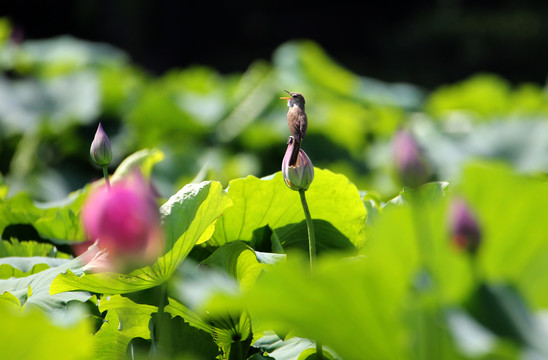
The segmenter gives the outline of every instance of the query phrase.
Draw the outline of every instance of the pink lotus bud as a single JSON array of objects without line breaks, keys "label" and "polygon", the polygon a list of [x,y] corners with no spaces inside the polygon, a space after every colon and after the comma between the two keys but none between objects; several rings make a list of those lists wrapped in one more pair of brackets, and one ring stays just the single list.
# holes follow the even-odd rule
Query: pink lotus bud
[{"label": "pink lotus bud", "polygon": [[160,220],[159,210],[151,188],[138,171],[130,177],[112,185],[110,190],[104,186],[91,193],[85,203],[82,212],[82,219],[85,231],[91,240],[97,240],[99,247],[107,251],[114,268],[123,271],[129,268],[147,265],[155,261],[163,249],[163,233]]},{"label": "pink lotus bud", "polygon": [[398,176],[403,185],[414,187],[425,183],[429,177],[428,165],[418,144],[410,132],[401,130],[396,133],[393,142],[393,155]]},{"label": "pink lotus bud", "polygon": [[314,177],[314,170],[312,162],[305,152],[300,148],[299,153],[295,166],[289,165],[290,160],[295,144],[293,137],[290,136],[288,142],[288,146],[282,162],[282,172],[285,183],[290,189],[298,191],[302,189],[307,190],[312,182]]},{"label": "pink lotus bud", "polygon": [[449,217],[452,241],[457,248],[468,251],[472,254],[475,254],[480,244],[481,234],[479,226],[475,218],[464,201],[460,200],[456,200],[451,204],[450,211],[450,219]]},{"label": "pink lotus bud", "polygon": [[102,127],[101,123],[99,123],[95,136],[90,148],[90,153],[91,157],[96,164],[100,166],[107,166],[110,164],[112,156],[111,145],[108,137],[104,131]]}]

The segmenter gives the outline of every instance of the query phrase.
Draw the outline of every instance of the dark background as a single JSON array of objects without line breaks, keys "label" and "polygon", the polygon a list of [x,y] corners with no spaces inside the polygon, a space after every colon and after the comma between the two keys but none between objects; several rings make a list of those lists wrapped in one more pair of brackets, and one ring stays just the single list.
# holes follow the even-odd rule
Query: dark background
[{"label": "dark background", "polygon": [[359,74],[391,82],[404,81],[430,88],[460,80],[480,71],[496,73],[515,83],[530,81],[545,84],[548,53],[548,7],[544,1],[466,1],[450,0],[428,1],[352,2],[335,1],[326,3],[284,0],[246,1],[209,1],[67,0],[51,2],[20,0],[0,5],[2,15],[7,16],[28,40],[67,34],[83,39],[106,42],[126,50],[134,62],[157,74],[174,67],[184,67],[195,64],[210,65],[223,73],[242,72],[256,59],[270,60],[273,51],[285,41],[302,38],[315,40],[342,65]]}]

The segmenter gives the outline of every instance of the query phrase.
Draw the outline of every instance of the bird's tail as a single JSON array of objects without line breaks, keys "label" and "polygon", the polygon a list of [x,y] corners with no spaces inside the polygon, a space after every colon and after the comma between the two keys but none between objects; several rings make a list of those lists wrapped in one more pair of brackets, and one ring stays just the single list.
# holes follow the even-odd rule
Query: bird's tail
[{"label": "bird's tail", "polygon": [[291,155],[289,163],[289,166],[296,166],[297,161],[298,159],[301,146],[301,142],[296,139],[293,139],[294,143],[293,149]]}]

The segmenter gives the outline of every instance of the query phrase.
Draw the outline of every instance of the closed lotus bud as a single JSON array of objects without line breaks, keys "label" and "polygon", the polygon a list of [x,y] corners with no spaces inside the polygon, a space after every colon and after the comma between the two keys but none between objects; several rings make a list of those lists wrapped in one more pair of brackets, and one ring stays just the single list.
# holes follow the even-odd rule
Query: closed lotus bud
[{"label": "closed lotus bud", "polygon": [[101,124],[100,122],[90,149],[90,153],[91,157],[96,164],[100,166],[107,166],[110,164],[112,157],[111,145],[108,137],[104,131]]},{"label": "closed lotus bud", "polygon": [[154,194],[149,185],[138,171],[128,178],[113,184],[109,190],[104,186],[91,193],[86,200],[82,212],[82,220],[85,231],[91,241],[97,241],[99,247],[107,251],[113,270],[123,271],[153,263],[163,250],[163,232],[160,219],[159,211]]},{"label": "closed lotus bud", "polygon": [[295,145],[295,141],[291,135],[288,141],[288,146],[282,162],[282,172],[285,183],[291,189],[296,191],[303,190],[307,190],[312,182],[314,177],[314,170],[313,165],[310,159],[304,151],[300,148],[298,158],[294,166],[289,165],[291,156]]},{"label": "closed lotus bud", "polygon": [[410,132],[401,130],[396,133],[393,142],[393,155],[398,176],[403,185],[413,187],[423,184],[429,179],[429,171],[427,162],[418,144]]},{"label": "closed lotus bud", "polygon": [[451,236],[451,240],[457,248],[467,251],[472,254],[476,253],[479,247],[481,238],[481,233],[480,228],[476,219],[464,201],[459,199],[454,201],[451,205],[450,210],[449,217]]}]

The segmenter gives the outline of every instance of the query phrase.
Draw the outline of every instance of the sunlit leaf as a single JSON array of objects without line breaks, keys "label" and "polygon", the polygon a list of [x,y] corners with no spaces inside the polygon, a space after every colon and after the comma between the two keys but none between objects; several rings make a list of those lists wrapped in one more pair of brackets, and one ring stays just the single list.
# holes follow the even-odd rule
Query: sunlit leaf
[{"label": "sunlit leaf", "polygon": [[104,296],[100,299],[99,308],[100,312],[107,311],[105,321],[99,330],[94,336],[97,344],[97,348],[96,355],[98,359],[126,359],[126,349],[132,338],[139,337],[145,339],[150,339],[149,321],[152,313],[157,312],[157,307],[149,305],[138,304],[127,298],[117,295],[111,296]]},{"label": "sunlit leaf", "polygon": [[[22,305],[29,307],[37,307],[50,312],[63,311],[66,307],[67,303],[74,300],[84,302],[90,298],[91,294],[82,291],[66,292],[59,292],[50,296],[50,286],[55,277],[71,269],[76,271],[80,270],[83,265],[82,258],[76,258],[68,261],[63,259],[55,260],[57,259],[48,260],[50,265],[57,265],[43,270],[37,273],[23,277],[0,280],[0,293],[7,291],[11,293],[17,297]],[[11,264],[22,268],[24,272],[32,263],[28,264],[21,263],[17,264]]]},{"label": "sunlit leaf", "polygon": [[34,274],[47,269],[61,265],[66,262],[71,261],[67,259],[42,257],[6,257],[4,258],[0,258],[0,279],[8,279],[12,277],[22,277]]},{"label": "sunlit leaf", "polygon": [[[306,248],[307,241],[306,226],[304,222],[304,214],[298,193],[287,188],[280,172],[270,178],[261,179],[250,177],[231,181],[228,188],[228,193],[235,205],[226,210],[216,223],[216,230],[211,241],[212,243],[221,244],[237,240],[250,241],[255,230],[268,225],[276,234],[284,247],[297,245]],[[308,205],[315,225],[318,229],[316,239],[319,250],[330,248],[343,249],[356,248],[362,246],[365,240],[365,225],[366,211],[355,186],[342,175],[334,174],[327,170],[315,169],[315,178],[306,194]]]},{"label": "sunlit leaf", "polygon": [[0,201],[0,232],[3,232],[6,227],[13,224],[27,224],[31,225],[35,228],[39,235],[50,240],[55,243],[65,243],[84,240],[83,230],[78,215],[82,204],[87,193],[87,187],[71,194],[65,199],[61,201],[48,203],[35,203],[27,193],[20,193]]}]

